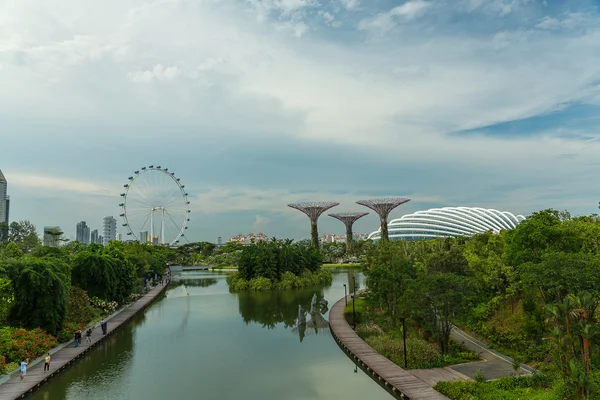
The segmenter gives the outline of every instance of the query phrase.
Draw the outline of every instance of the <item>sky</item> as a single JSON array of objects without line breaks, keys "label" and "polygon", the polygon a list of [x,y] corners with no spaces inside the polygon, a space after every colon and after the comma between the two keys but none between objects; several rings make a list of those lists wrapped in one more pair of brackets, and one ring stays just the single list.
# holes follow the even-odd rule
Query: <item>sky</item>
[{"label": "sky", "polygon": [[[308,238],[309,219],[286,204],[298,201],[336,201],[341,204],[330,212],[369,211],[354,201],[379,196],[401,196],[413,199],[390,214],[392,218],[423,209],[447,206],[489,207],[524,215],[545,208],[565,209],[577,215],[596,212],[600,194],[597,185],[600,163],[600,2],[588,0],[553,1],[519,0],[113,0],[1,0],[0,5],[0,168],[6,177],[11,198],[11,220],[30,220],[39,228],[58,224],[73,239],[77,221],[85,220],[93,228],[100,228],[103,216],[120,214],[121,191],[134,171],[152,164],[170,168],[186,187],[191,209],[187,241],[208,240],[261,230],[270,237]],[[344,234],[342,223],[325,215],[319,221],[320,232]],[[357,222],[354,231],[369,232],[378,228],[378,218],[372,213]]]}]

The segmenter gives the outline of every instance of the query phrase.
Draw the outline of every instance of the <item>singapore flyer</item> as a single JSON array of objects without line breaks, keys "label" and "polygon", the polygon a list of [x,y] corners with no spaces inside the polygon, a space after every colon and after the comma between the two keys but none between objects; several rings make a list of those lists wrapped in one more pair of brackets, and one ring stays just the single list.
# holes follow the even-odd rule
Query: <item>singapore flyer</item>
[{"label": "singapore flyer", "polygon": [[147,243],[175,246],[183,236],[189,221],[190,212],[188,196],[184,186],[173,172],[169,172],[167,168],[152,165],[136,171],[128,178],[129,182],[124,185],[125,192],[121,193],[122,201],[119,205],[122,209],[123,227],[126,228],[129,239]]}]

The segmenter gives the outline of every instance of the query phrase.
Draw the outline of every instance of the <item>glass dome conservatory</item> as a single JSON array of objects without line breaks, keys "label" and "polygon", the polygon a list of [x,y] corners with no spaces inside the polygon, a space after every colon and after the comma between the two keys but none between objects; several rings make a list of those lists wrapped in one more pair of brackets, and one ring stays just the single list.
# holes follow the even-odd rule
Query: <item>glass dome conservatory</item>
[{"label": "glass dome conservatory", "polygon": [[[411,240],[430,239],[442,237],[471,236],[475,234],[490,231],[497,233],[502,230],[515,228],[525,217],[521,215],[515,215],[509,212],[475,207],[446,207],[442,208],[434,208],[405,215],[388,223],[389,235],[389,240]],[[368,239],[380,240],[380,229],[368,235]]]}]

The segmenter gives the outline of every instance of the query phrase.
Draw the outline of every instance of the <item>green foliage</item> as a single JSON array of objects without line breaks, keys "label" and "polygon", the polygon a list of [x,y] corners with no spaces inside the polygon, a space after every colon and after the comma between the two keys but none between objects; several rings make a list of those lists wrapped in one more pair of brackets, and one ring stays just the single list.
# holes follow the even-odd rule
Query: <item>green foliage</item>
[{"label": "green foliage", "polygon": [[249,280],[244,279],[239,273],[234,273],[228,276],[227,281],[230,292],[255,291],[282,290],[297,289],[307,287],[322,286],[331,284],[333,278],[330,272],[325,270],[320,270],[315,272],[306,271],[299,277],[289,272],[284,273],[281,281],[276,281],[263,277],[256,277]]},{"label": "green foliage", "polygon": [[11,307],[14,303],[14,294],[13,290],[12,281],[7,278],[0,277],[0,326],[6,323],[9,313]]},{"label": "green foliage", "polygon": [[11,362],[18,362],[24,359],[28,358],[32,360],[44,354],[50,349],[56,346],[58,343],[56,338],[39,328],[31,330],[21,329],[11,329],[11,343],[10,348],[7,354],[5,354],[7,360]]},{"label": "green foliage", "polygon": [[[417,369],[426,368],[443,367],[443,363],[441,355],[438,349],[433,345],[422,339],[411,337],[406,340],[407,350],[407,361],[409,369]],[[404,367],[404,358],[403,341],[390,335],[384,334],[366,338],[366,342],[378,352],[386,357],[398,365]]]},{"label": "green foliage", "polygon": [[268,242],[259,242],[245,246],[240,251],[240,257],[238,263],[238,272],[228,277],[228,283],[231,291],[237,292],[246,290],[261,291],[276,289],[288,290],[303,287],[330,284],[333,280],[330,272],[320,268],[322,262],[319,251],[301,244],[295,243],[291,240],[282,241],[274,239]]},{"label": "green foliage", "polygon": [[474,375],[474,378],[475,382],[479,383],[483,383],[486,382],[486,378],[481,369],[478,369]]},{"label": "green foliage", "polygon": [[356,323],[357,325],[362,323],[364,318],[362,317],[365,313],[365,300],[358,297],[354,299],[354,313],[353,310],[353,302],[350,298],[344,309],[344,316],[349,325],[354,325],[354,316],[356,316]]},{"label": "green foliage", "polygon": [[434,389],[454,400],[470,400],[474,399],[483,400],[495,400],[499,399],[506,400],[555,400],[563,398],[563,388],[559,382],[550,382],[548,378],[539,374],[535,374],[531,376],[519,377],[505,377],[489,382],[456,381],[448,382],[442,381],[437,383]]},{"label": "green foliage", "polygon": [[88,296],[86,291],[76,286],[71,286],[69,290],[69,295],[66,318],[66,322],[80,323],[85,324],[92,320],[93,312],[89,297]]},{"label": "green foliage", "polygon": [[6,356],[8,353],[11,347],[11,328],[7,327],[4,327],[0,328],[0,355]]},{"label": "green foliage", "polygon": [[65,318],[68,300],[69,270],[68,265],[58,259],[25,257],[13,265],[11,278],[13,283],[15,301],[10,310],[9,319],[14,323],[29,328],[35,328],[40,327],[51,333],[57,333],[61,327]]}]

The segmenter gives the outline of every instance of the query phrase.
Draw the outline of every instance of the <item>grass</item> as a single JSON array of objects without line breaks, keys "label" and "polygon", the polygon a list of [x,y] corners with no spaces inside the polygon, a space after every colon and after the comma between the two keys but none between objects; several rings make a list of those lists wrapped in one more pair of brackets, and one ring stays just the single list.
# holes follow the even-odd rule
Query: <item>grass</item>
[{"label": "grass", "polygon": [[361,268],[363,264],[357,263],[347,263],[343,264],[337,263],[325,263],[321,266],[324,268]]}]

